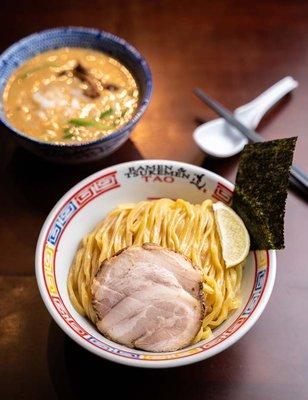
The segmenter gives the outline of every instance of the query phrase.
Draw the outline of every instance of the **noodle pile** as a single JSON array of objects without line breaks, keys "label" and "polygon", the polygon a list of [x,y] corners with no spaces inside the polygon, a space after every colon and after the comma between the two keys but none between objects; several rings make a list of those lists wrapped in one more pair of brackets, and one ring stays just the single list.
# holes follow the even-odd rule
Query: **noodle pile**
[{"label": "noodle pile", "polygon": [[160,199],[152,201],[143,201],[136,204],[129,204],[121,205],[111,212],[107,216],[92,232],[83,239],[70,270],[68,280],[68,290],[70,298],[76,310],[81,314],[88,317],[91,321],[96,322],[96,316],[91,303],[91,284],[94,276],[105,259],[111,257],[117,252],[130,245],[141,245],[145,243],[154,243],[187,256],[195,266],[201,270],[203,277],[203,291],[206,299],[207,311],[200,330],[196,337],[195,342],[208,338],[211,334],[213,329],[221,324],[227,318],[231,311],[239,307],[240,303],[240,288],[242,276],[242,265],[226,269],[222,256],[220,242],[216,228],[211,200],[206,200],[201,204],[193,205],[183,200]]}]

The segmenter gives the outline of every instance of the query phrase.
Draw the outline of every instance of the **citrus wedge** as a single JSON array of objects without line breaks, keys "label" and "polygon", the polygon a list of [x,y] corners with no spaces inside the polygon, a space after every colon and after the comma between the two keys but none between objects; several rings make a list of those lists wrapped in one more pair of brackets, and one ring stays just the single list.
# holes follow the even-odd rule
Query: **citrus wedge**
[{"label": "citrus wedge", "polygon": [[217,228],[221,243],[223,258],[227,268],[229,268],[237,265],[244,261],[249,252],[250,244],[250,239],[249,234],[242,220],[235,212],[235,211],[221,202],[213,203],[214,214]]}]

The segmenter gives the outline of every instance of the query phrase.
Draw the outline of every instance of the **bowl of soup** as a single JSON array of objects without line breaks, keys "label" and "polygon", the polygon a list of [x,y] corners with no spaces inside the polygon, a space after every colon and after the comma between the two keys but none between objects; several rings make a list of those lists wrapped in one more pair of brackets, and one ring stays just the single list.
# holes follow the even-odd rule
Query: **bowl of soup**
[{"label": "bowl of soup", "polygon": [[15,137],[19,143],[36,154],[53,161],[71,163],[92,161],[105,157],[120,147],[128,138],[132,130],[145,111],[150,101],[152,86],[151,72],[146,61],[136,49],[121,38],[109,33],[88,28],[70,27],[50,29],[33,34],[15,43],[0,56],[0,116],[2,135],[5,130]]}]

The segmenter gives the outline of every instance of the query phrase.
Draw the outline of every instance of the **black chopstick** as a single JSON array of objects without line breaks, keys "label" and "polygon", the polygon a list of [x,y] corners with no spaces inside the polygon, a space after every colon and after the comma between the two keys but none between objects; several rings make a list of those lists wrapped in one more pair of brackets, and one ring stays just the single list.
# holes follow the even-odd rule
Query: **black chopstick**
[{"label": "black chopstick", "polygon": [[[247,139],[253,143],[258,142],[264,141],[264,138],[252,129],[248,128],[235,118],[233,114],[218,102],[209,96],[200,88],[196,88],[194,91],[195,95],[229,123],[240,131]],[[297,165],[293,165],[290,170],[290,183],[306,195],[308,194],[308,177]]]}]

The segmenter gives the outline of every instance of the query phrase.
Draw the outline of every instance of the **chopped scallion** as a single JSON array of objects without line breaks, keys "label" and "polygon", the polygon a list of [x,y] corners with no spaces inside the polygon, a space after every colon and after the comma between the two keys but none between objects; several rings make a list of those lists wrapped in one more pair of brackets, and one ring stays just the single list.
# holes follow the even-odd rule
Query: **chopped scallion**
[{"label": "chopped scallion", "polygon": [[102,111],[99,118],[101,119],[106,118],[106,117],[111,115],[113,113],[113,109],[111,108],[109,108],[109,109],[103,112]]},{"label": "chopped scallion", "polygon": [[64,131],[63,139],[71,139],[74,135],[71,131],[70,129],[72,128],[65,128]]},{"label": "chopped scallion", "polygon": [[92,126],[96,125],[96,121],[88,120],[80,118],[81,119],[75,118],[77,119],[72,119],[67,122],[70,124],[76,126],[83,126],[87,127],[88,126]]},{"label": "chopped scallion", "polygon": [[121,114],[121,117],[124,117],[127,113],[129,110],[128,108],[127,108],[123,110]]}]

